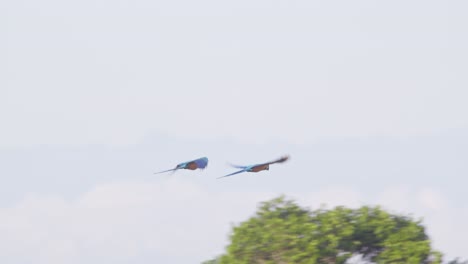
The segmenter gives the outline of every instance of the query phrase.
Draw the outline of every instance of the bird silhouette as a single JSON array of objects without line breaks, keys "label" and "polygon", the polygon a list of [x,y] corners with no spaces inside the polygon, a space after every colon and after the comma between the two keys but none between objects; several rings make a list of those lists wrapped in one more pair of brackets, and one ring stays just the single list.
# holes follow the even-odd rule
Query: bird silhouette
[{"label": "bird silhouette", "polygon": [[206,157],[201,157],[203,158],[196,159],[194,160],[181,163],[178,164],[175,168],[158,172],[154,173],[155,174],[156,174],[173,171],[174,174],[176,170],[183,169],[193,170],[200,169],[204,169],[207,167],[208,163],[208,158]]},{"label": "bird silhouette", "polygon": [[282,163],[288,160],[290,156],[284,156],[276,160],[264,163],[251,165],[246,166],[242,166],[230,164],[232,167],[242,169],[240,170],[224,176],[218,177],[218,179],[222,178],[245,172],[257,172],[265,170],[269,170],[269,166],[272,164],[278,163]]}]

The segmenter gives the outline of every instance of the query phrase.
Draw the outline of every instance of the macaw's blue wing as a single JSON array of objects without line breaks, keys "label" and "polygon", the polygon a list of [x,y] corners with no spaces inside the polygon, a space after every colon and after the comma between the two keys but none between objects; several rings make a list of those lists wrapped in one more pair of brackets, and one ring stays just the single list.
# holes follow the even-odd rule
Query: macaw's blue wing
[{"label": "macaw's blue wing", "polygon": [[197,168],[204,169],[207,167],[208,163],[208,158],[204,157],[193,161],[197,166]]},{"label": "macaw's blue wing", "polygon": [[219,179],[225,177],[231,176],[237,174],[242,173],[248,171],[246,169],[242,169],[242,170],[237,171],[233,173],[223,176],[216,178]]},{"label": "macaw's blue wing", "polygon": [[290,156],[288,155],[284,155],[286,156],[283,156],[280,158],[276,160],[265,163],[263,164],[268,164],[268,165],[276,163],[283,163],[290,159]]},{"label": "macaw's blue wing", "polygon": [[248,168],[250,166],[246,166],[236,165],[231,163],[227,163],[230,164],[228,165],[235,168],[244,169]]}]

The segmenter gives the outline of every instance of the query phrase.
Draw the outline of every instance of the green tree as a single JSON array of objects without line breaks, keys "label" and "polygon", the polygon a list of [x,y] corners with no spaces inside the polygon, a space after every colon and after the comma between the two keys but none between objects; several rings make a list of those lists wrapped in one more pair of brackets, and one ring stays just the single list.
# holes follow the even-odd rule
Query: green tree
[{"label": "green tree", "polygon": [[430,241],[420,221],[415,221],[409,217],[391,214],[378,207],[369,207],[365,206],[358,209],[351,209],[343,207],[336,207],[330,210],[322,208],[312,211],[301,207],[291,200],[287,200],[284,196],[261,203],[255,215],[246,221],[233,228],[230,238],[231,242],[225,254],[209,263],[236,264],[249,264],[253,263],[270,264],[302,263],[306,264],[321,263],[325,264],[330,263],[337,264],[344,263],[353,256],[358,256],[369,262],[387,264],[400,264],[441,263],[442,255],[432,249]]},{"label": "green tree", "polygon": [[218,259],[207,260],[209,261],[205,261],[201,264],[219,264],[220,262],[221,261],[217,258]]}]

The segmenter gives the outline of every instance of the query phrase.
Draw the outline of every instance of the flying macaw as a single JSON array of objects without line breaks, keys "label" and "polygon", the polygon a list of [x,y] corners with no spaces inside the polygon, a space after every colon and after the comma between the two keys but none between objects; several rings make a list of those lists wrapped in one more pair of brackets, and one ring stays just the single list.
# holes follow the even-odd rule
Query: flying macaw
[{"label": "flying macaw", "polygon": [[285,156],[273,161],[264,163],[251,165],[246,166],[232,165],[231,163],[231,166],[236,168],[240,168],[241,170],[235,172],[224,176],[218,177],[218,179],[221,178],[226,177],[245,172],[258,172],[264,170],[269,170],[269,165],[271,164],[278,163],[282,163],[288,160],[289,158],[289,156]]},{"label": "flying macaw", "polygon": [[203,157],[198,159],[181,163],[177,165],[174,169],[165,170],[165,171],[158,172],[154,173],[157,174],[171,171],[175,172],[176,170],[183,169],[193,170],[198,169],[204,169],[207,167],[208,163],[208,159],[207,157]]}]

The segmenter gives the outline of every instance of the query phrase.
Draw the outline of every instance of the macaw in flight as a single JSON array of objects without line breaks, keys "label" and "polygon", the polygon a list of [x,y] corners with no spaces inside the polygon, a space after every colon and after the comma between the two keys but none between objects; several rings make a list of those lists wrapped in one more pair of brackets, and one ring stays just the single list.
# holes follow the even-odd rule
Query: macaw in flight
[{"label": "macaw in flight", "polygon": [[269,170],[269,165],[276,163],[282,163],[288,160],[289,158],[289,156],[284,156],[276,160],[264,163],[251,165],[246,166],[232,165],[231,163],[231,166],[236,168],[240,168],[241,170],[235,172],[224,176],[218,177],[218,179],[221,178],[226,177],[245,172],[258,172],[264,170]]},{"label": "macaw in flight", "polygon": [[198,159],[181,163],[176,166],[175,168],[155,173],[156,174],[172,171],[173,171],[174,174],[176,170],[183,169],[193,170],[200,169],[204,169],[207,167],[208,163],[208,159],[207,157],[203,157]]}]

